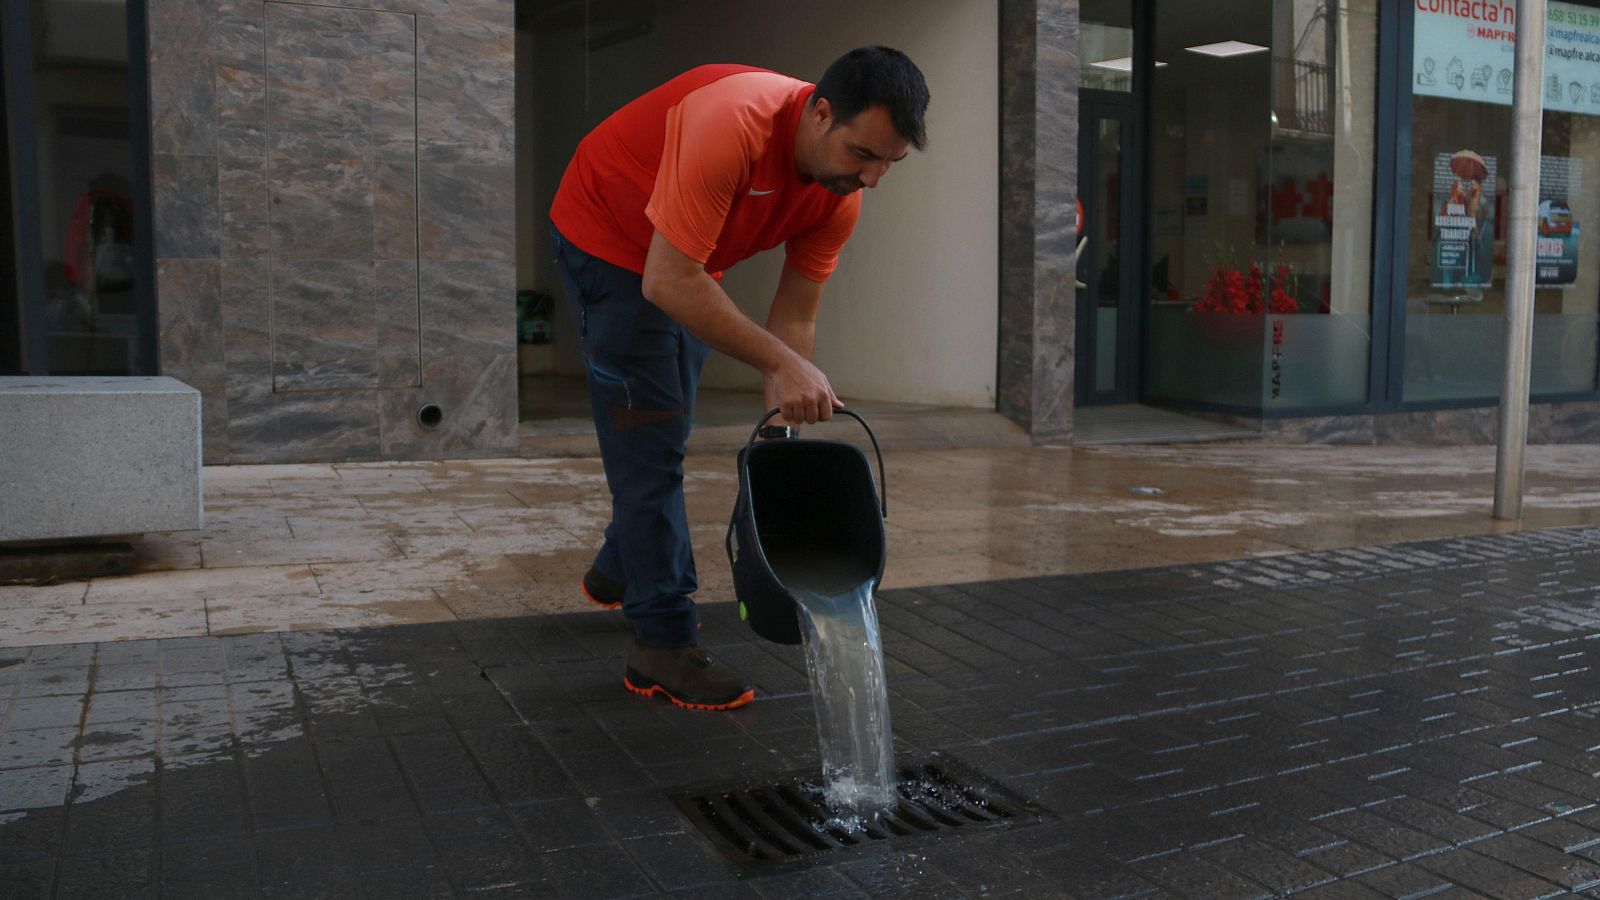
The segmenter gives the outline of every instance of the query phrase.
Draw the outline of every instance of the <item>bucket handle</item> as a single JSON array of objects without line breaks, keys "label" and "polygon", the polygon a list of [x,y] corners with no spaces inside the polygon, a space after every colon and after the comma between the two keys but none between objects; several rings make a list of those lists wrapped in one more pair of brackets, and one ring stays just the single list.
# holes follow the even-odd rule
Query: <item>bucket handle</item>
[{"label": "bucket handle", "polygon": [[[833,413],[846,415],[854,419],[865,429],[872,444],[878,460],[879,476],[880,509],[882,517],[887,518],[887,495],[886,476],[881,449],[872,430],[862,416],[847,408],[836,408]],[[758,422],[747,443],[747,448],[754,445],[766,423],[781,412],[781,408],[773,408]]]}]

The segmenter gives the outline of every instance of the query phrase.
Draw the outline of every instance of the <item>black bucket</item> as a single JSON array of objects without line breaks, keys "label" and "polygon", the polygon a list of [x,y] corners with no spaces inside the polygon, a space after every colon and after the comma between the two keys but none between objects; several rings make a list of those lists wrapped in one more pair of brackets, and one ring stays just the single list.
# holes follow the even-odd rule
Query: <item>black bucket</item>
[{"label": "black bucket", "polygon": [[879,493],[883,468],[881,450],[866,420],[846,408],[834,412],[854,418],[865,428],[878,458],[880,481],[875,483],[870,463],[860,449],[847,442],[793,437],[789,428],[763,428],[780,411],[775,409],[765,415],[738,456],[739,490],[726,541],[740,615],[759,636],[781,644],[799,644],[802,640],[794,589],[839,592],[870,582],[874,588],[881,579],[885,562],[886,494]]}]

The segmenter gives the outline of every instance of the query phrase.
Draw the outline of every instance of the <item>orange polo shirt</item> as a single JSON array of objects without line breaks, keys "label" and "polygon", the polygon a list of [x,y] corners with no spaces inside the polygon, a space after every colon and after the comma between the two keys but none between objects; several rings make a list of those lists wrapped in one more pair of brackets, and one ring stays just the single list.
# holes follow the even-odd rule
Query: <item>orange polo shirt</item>
[{"label": "orange polo shirt", "polygon": [[853,230],[860,208],[860,191],[842,198],[813,183],[802,183],[794,165],[794,140],[798,122],[814,85],[769,71],[739,65],[709,65],[690,70],[624,106],[584,137],[564,175],[551,209],[551,221],[568,241],[593,256],[642,275],[652,234],[658,230],[674,247],[716,274],[762,251],[784,243],[789,264],[812,281],[825,281],[837,265],[837,256]]}]

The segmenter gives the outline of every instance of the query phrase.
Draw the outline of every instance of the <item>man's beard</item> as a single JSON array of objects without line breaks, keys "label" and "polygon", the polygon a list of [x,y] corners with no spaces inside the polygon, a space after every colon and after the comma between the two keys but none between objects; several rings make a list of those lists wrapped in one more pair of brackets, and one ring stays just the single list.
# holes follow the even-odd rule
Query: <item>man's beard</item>
[{"label": "man's beard", "polygon": [[840,175],[816,180],[831,193],[841,196],[847,196],[856,192],[864,187],[864,183],[857,177],[848,175]]}]

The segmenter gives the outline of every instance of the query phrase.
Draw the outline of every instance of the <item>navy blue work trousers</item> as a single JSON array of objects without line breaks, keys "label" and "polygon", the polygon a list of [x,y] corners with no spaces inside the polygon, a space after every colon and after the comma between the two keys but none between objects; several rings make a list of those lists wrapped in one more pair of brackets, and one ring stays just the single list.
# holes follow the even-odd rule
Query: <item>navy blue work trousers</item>
[{"label": "navy blue work trousers", "polygon": [[587,254],[552,228],[556,265],[581,345],[594,422],[612,500],[612,517],[594,564],[605,577],[626,584],[623,609],[642,644],[665,647],[690,645],[697,642],[698,614],[691,598],[697,583],[682,484],[685,446],[690,431],[697,386],[709,348],[642,295],[642,276]]}]

